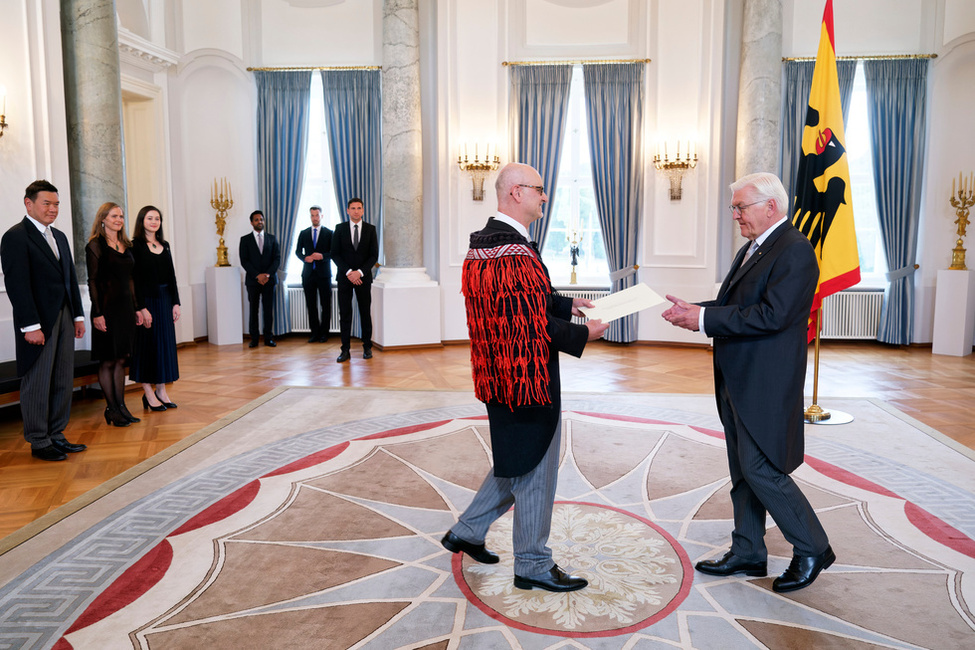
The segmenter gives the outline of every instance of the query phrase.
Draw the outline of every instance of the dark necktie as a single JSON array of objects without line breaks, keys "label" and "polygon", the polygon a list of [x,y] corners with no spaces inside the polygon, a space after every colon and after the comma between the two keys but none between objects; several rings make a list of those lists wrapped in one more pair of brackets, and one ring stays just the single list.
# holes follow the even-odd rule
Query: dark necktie
[{"label": "dark necktie", "polygon": [[[318,231],[317,227],[312,229],[313,243],[313,249],[317,249],[317,235]],[[317,261],[313,261],[312,265],[313,271],[316,267]]]},{"label": "dark necktie", "polygon": [[358,224],[354,224],[354,230],[352,244],[353,242],[353,248],[357,250],[359,243],[359,232],[358,228],[359,228]]}]

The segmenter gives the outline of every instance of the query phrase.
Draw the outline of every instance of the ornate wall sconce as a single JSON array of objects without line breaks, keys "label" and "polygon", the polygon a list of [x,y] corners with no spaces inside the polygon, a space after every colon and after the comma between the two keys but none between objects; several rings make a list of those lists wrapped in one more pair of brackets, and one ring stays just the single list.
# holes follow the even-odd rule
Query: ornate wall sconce
[{"label": "ornate wall sconce", "polygon": [[484,181],[488,173],[495,171],[499,168],[500,160],[495,147],[495,154],[492,159],[490,152],[490,145],[486,145],[483,159],[479,156],[477,143],[474,146],[475,152],[473,160],[468,159],[467,145],[464,146],[463,156],[458,155],[458,164],[461,170],[470,174],[472,178],[472,195],[474,201],[484,201]]},{"label": "ornate wall sconce", "polygon": [[2,137],[4,129],[9,125],[5,122],[6,104],[6,89],[4,86],[0,86],[0,105],[2,105],[2,108],[0,108],[0,137]]},{"label": "ornate wall sconce", "polygon": [[667,145],[664,141],[664,156],[661,160],[659,149],[653,159],[654,167],[669,178],[670,184],[670,200],[675,201],[681,200],[682,194],[682,180],[684,173],[696,167],[698,160],[696,152],[691,142],[687,142],[687,150],[682,159],[680,148],[680,142],[678,139],[675,159],[671,160],[667,152]]}]

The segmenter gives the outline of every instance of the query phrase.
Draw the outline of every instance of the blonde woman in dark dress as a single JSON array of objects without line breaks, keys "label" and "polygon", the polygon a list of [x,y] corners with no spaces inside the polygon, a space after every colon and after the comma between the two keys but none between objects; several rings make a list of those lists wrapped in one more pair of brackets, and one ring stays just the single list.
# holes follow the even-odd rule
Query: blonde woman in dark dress
[{"label": "blonde woman in dark dress", "polygon": [[160,411],[178,407],[169,397],[166,385],[177,380],[179,376],[177,360],[175,325],[181,314],[174,266],[169,244],[164,240],[161,211],[153,206],[145,206],[138,213],[133,232],[133,253],[135,260],[135,282],[136,302],[146,308],[152,317],[153,327],[137,330],[129,376],[131,380],[142,384],[144,392],[142,400],[145,409]]},{"label": "blonde woman in dark dress", "polygon": [[124,401],[125,361],[130,356],[137,325],[151,326],[151,317],[147,311],[136,304],[133,277],[134,258],[131,249],[131,242],[125,232],[124,213],[119,205],[109,202],[98,208],[86,250],[89,292],[91,300],[92,344],[91,357],[99,362],[98,377],[107,405],[105,412],[106,423],[116,426],[127,426],[131,423],[141,421],[129,412]]}]

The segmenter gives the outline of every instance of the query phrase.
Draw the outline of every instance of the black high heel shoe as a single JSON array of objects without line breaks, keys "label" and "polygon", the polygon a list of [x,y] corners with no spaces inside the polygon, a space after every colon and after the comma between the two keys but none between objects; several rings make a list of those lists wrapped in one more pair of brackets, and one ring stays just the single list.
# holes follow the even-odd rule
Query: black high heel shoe
[{"label": "black high heel shoe", "polygon": [[104,414],[106,423],[118,427],[127,427],[131,424],[128,419],[123,416],[119,411],[111,407],[106,407]]},{"label": "black high heel shoe", "polygon": [[161,404],[157,406],[150,405],[148,401],[147,396],[143,393],[142,401],[144,408],[153,411],[163,411],[167,410],[167,404]]},{"label": "black high heel shoe", "polygon": [[168,402],[163,400],[159,397],[158,392],[154,391],[155,396],[159,399],[163,406],[169,409],[173,409],[177,408],[177,404],[172,402]]},{"label": "black high heel shoe", "polygon": [[131,423],[136,423],[142,420],[133,416],[128,410],[126,406],[123,401],[118,404],[118,410],[121,415]]}]

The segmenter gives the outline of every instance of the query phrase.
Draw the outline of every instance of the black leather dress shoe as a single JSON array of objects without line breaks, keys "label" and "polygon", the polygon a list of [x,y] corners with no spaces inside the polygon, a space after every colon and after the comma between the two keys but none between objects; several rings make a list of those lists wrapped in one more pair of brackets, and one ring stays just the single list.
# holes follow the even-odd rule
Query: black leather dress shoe
[{"label": "black leather dress shoe", "polygon": [[514,586],[519,589],[533,589],[537,588],[554,592],[568,592],[582,589],[588,585],[588,581],[583,578],[566,574],[558,565],[554,565],[548,572],[527,577],[514,575]]},{"label": "black leather dress shoe", "polygon": [[86,445],[82,444],[75,444],[71,443],[66,440],[51,439],[52,446],[57,450],[63,453],[75,453],[83,451],[86,449]]},{"label": "black leather dress shoe", "polygon": [[372,359],[373,355],[371,350],[364,350],[363,355],[363,359]]},{"label": "black leather dress shoe", "polygon": [[349,361],[351,357],[349,351],[342,351],[336,360],[338,364]]},{"label": "black leather dress shoe", "polygon": [[767,575],[767,562],[751,562],[743,560],[729,550],[721,559],[700,561],[695,566],[696,570],[706,574],[720,576],[729,576],[741,573],[748,576],[763,577]]},{"label": "black leather dress shoe", "polygon": [[258,347],[258,342],[257,338],[252,338],[248,346],[250,348],[254,348]]},{"label": "black leather dress shoe", "polygon": [[265,345],[268,347],[276,347],[276,342],[272,339],[265,339]]},{"label": "black leather dress shoe", "polygon": [[61,451],[53,445],[41,448],[31,450],[31,455],[36,458],[46,461],[61,461],[66,460],[67,457],[65,453]]},{"label": "black leather dress shoe", "polygon": [[319,338],[316,336],[312,336],[306,341],[309,343],[315,343],[319,342]]},{"label": "black leather dress shoe", "polygon": [[822,554],[814,556],[803,556],[795,555],[786,571],[773,581],[773,591],[781,593],[801,589],[811,584],[818,576],[821,571],[832,565],[836,557],[830,545]]},{"label": "black leather dress shoe", "polygon": [[468,542],[458,537],[449,530],[442,539],[441,543],[446,549],[452,553],[464,552],[477,562],[487,564],[494,564],[499,562],[499,557],[494,553],[486,549],[484,544],[476,545]]}]

